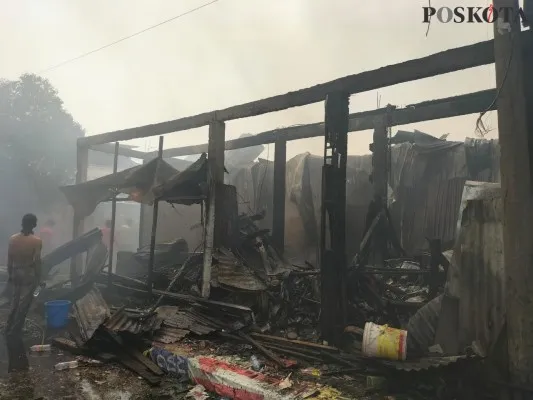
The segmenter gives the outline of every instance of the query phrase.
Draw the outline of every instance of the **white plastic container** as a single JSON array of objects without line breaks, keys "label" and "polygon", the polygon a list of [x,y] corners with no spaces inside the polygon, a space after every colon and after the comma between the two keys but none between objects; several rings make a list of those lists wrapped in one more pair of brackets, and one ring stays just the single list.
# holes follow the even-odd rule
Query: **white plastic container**
[{"label": "white plastic container", "polygon": [[30,351],[33,352],[46,352],[51,351],[51,345],[49,344],[45,344],[43,345],[35,345],[30,347]]},{"label": "white plastic container", "polygon": [[362,353],[368,357],[395,360],[405,360],[407,355],[407,331],[388,327],[375,324],[371,322],[366,322],[363,336]]},{"label": "white plastic container", "polygon": [[55,369],[59,371],[62,370],[77,368],[78,366],[78,361],[70,361],[68,362],[62,362],[55,365]]}]

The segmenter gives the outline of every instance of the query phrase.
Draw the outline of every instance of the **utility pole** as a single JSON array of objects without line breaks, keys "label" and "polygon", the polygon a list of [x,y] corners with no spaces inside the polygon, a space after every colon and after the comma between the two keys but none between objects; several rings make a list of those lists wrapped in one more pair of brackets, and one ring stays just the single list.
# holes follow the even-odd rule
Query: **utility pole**
[{"label": "utility pole", "polygon": [[[524,57],[520,34],[521,28],[520,18],[515,18],[519,12],[519,0],[494,0],[494,10],[501,10],[505,8],[514,10],[509,13],[500,12],[494,27],[495,63],[496,71],[499,141],[501,149],[500,166],[504,213],[503,239],[506,280],[506,303],[509,377],[512,384],[531,387],[533,383],[533,212],[532,176],[530,165],[532,154],[527,116],[526,95],[524,76]],[[515,393],[512,399],[522,399],[521,394]],[[510,17],[505,21],[505,13]]]}]

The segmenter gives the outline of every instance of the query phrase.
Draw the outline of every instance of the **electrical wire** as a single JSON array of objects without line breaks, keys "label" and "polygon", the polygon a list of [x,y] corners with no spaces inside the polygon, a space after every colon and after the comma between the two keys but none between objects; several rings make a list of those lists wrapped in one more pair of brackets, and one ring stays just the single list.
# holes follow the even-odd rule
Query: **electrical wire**
[{"label": "electrical wire", "polygon": [[86,57],[100,51],[122,42],[140,35],[146,32],[154,29],[180,18],[190,14],[215,3],[220,0],[213,0],[195,8],[182,13],[178,15],[156,24],[148,27],[139,31],[98,48],[82,54],[73,58],[64,61],[40,71],[38,74],[43,74],[51,71],[70,63]]},{"label": "electrical wire", "polygon": [[482,137],[486,135],[488,131],[484,124],[482,120],[483,116],[493,108],[500,96],[503,88],[507,79],[513,57],[514,51],[513,41],[514,41],[517,35],[511,31],[511,47],[510,51],[509,56],[502,81],[500,85],[497,90],[496,94],[493,100],[489,106],[482,112],[480,114],[476,122],[476,126],[475,131],[478,135]]}]

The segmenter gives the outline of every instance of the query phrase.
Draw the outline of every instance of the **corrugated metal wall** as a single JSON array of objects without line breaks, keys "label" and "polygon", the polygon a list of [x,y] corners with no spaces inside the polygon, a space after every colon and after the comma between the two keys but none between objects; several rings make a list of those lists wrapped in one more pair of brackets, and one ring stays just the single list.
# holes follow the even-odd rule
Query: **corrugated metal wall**
[{"label": "corrugated metal wall", "polygon": [[463,349],[475,340],[479,341],[485,350],[489,350],[497,343],[498,337],[505,322],[505,281],[503,251],[503,205],[500,188],[487,187],[487,190],[481,190],[467,201],[462,215],[460,236],[455,249],[448,279],[448,294],[459,299],[458,334],[459,349]]},{"label": "corrugated metal wall", "polygon": [[[460,143],[446,143],[434,149],[423,149],[409,143],[394,146],[391,154],[392,168],[390,185],[396,200],[391,207],[391,214],[402,244],[409,254],[427,248],[426,237],[440,238],[444,242],[451,242],[454,238],[463,186],[466,179],[499,180],[499,147],[497,141],[476,139]],[[322,158],[306,153],[297,156],[287,162],[286,239],[288,254],[315,261],[320,217],[321,177]],[[251,213],[264,209],[268,212],[265,220],[260,223],[261,228],[270,229],[272,223],[273,164],[264,160],[251,166],[231,170],[225,182],[236,186],[238,192],[239,212]],[[347,174],[347,232],[348,248],[355,252],[362,237],[367,208],[372,196],[372,187],[369,181],[371,169],[371,156],[349,156]],[[199,222],[200,211],[198,206],[178,207],[178,212],[165,205],[160,208],[158,242],[171,240],[177,237],[184,237],[193,249],[202,236],[196,232],[191,232],[190,227]],[[144,229],[145,243],[149,240],[151,222],[150,207],[146,207],[147,217]]]}]

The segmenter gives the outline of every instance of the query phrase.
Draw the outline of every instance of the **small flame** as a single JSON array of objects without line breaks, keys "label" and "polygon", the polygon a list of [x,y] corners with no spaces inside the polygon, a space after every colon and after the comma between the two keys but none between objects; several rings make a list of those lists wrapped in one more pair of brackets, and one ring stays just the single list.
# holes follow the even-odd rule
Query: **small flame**
[{"label": "small flame", "polygon": [[137,202],[141,202],[143,195],[142,191],[139,190],[135,190],[131,192],[129,197],[131,201],[132,200]]}]

